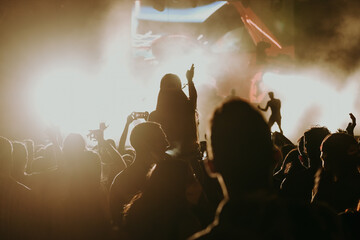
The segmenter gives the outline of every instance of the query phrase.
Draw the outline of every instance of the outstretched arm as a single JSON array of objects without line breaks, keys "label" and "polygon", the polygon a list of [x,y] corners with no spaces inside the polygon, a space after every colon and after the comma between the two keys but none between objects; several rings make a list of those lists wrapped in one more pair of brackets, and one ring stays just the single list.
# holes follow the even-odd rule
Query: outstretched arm
[{"label": "outstretched arm", "polygon": [[186,76],[188,81],[189,97],[191,103],[193,107],[193,109],[196,109],[197,107],[197,92],[193,81],[194,73],[194,64],[192,64],[191,68],[186,72]]},{"label": "outstretched arm", "polygon": [[103,136],[103,133],[104,132],[100,131],[95,134],[95,139],[97,140],[99,148],[99,151],[102,162],[114,163],[120,165],[121,170],[125,169],[127,165],[121,155],[114,146],[112,146],[110,142],[105,140]]},{"label": "outstretched arm", "polygon": [[259,104],[258,106],[258,110],[259,109],[262,111],[267,111],[269,107],[269,103],[268,102],[265,108],[261,108]]},{"label": "outstretched arm", "polygon": [[106,157],[111,159],[113,163],[114,163],[121,167],[119,168],[122,170],[126,168],[127,166],[124,160],[121,155],[114,146],[111,145],[108,141],[104,141],[102,144],[103,149],[105,150],[101,155],[101,156],[106,158]]},{"label": "outstretched arm", "polygon": [[120,138],[118,148],[118,152],[123,155],[127,152],[124,151],[126,150],[125,147],[126,140],[128,133],[129,126],[133,121],[134,119],[131,113],[127,118],[127,121],[125,125],[124,129]]},{"label": "outstretched arm", "polygon": [[352,122],[349,123],[346,129],[346,132],[351,135],[354,136],[354,129],[356,125],[356,120],[355,116],[351,113],[349,113],[350,117],[352,121]]}]

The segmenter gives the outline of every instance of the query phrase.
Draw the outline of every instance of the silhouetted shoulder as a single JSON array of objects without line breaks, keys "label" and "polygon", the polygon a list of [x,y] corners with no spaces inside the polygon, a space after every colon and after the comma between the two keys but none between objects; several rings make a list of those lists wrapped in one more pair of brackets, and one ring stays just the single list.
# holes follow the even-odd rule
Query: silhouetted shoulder
[{"label": "silhouetted shoulder", "polygon": [[226,204],[222,210],[219,220],[219,224],[215,226],[207,233],[189,239],[210,239],[212,240],[237,239],[305,239],[309,237],[325,239],[338,239],[341,233],[336,214],[327,208],[322,206],[303,204],[291,202],[276,198],[270,198],[268,199],[252,199],[249,201],[230,203]]}]

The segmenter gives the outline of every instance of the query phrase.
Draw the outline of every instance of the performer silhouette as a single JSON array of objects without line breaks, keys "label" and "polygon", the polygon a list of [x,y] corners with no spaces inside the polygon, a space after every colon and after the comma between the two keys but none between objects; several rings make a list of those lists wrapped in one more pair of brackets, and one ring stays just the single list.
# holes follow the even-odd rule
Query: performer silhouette
[{"label": "performer silhouette", "polygon": [[269,92],[268,94],[270,98],[270,99],[267,103],[266,107],[265,108],[261,108],[259,104],[258,107],[261,110],[266,112],[270,106],[271,111],[271,115],[268,122],[268,125],[271,131],[271,128],[275,122],[276,122],[280,130],[280,133],[283,134],[283,131],[281,127],[281,115],[280,111],[281,105],[281,101],[278,99],[274,98],[274,94],[273,92]]}]

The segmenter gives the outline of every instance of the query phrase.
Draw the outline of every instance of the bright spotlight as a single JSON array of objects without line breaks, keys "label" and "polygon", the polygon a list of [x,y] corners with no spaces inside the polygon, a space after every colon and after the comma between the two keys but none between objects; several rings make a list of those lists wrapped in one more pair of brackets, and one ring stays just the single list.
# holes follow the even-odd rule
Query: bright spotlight
[{"label": "bright spotlight", "polygon": [[263,77],[263,82],[267,91],[274,91],[276,97],[281,99],[282,103],[282,127],[286,135],[295,140],[301,136],[305,130],[315,125],[327,126],[333,133],[339,128],[346,128],[349,118],[349,113],[354,111],[355,107],[357,87],[349,85],[342,89],[339,89],[330,83],[328,77],[314,74],[310,75],[286,75],[274,73],[266,73]]},{"label": "bright spotlight", "polygon": [[58,126],[68,132],[76,132],[85,133],[87,129],[91,129],[99,123],[104,113],[104,109],[100,107],[96,99],[103,99],[106,95],[99,96],[99,87],[97,82],[88,75],[83,74],[87,71],[81,71],[79,67],[73,66],[67,66],[67,64],[60,65],[56,64],[56,66],[47,66],[44,70],[34,77],[36,80],[36,86],[34,90],[34,105],[38,114],[42,121],[48,124]]}]

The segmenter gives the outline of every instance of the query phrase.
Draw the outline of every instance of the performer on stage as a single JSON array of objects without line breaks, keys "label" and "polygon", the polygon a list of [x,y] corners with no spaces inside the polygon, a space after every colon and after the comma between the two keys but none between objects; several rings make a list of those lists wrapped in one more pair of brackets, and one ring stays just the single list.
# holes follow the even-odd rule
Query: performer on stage
[{"label": "performer on stage", "polygon": [[268,122],[268,125],[271,131],[271,128],[275,122],[276,122],[280,130],[280,133],[283,134],[283,131],[281,127],[281,115],[280,111],[281,105],[281,101],[278,99],[274,98],[274,94],[273,92],[269,92],[268,94],[270,98],[270,99],[267,103],[266,107],[265,108],[261,108],[259,104],[257,108],[263,111],[267,111],[270,106],[271,111],[271,115]]}]

